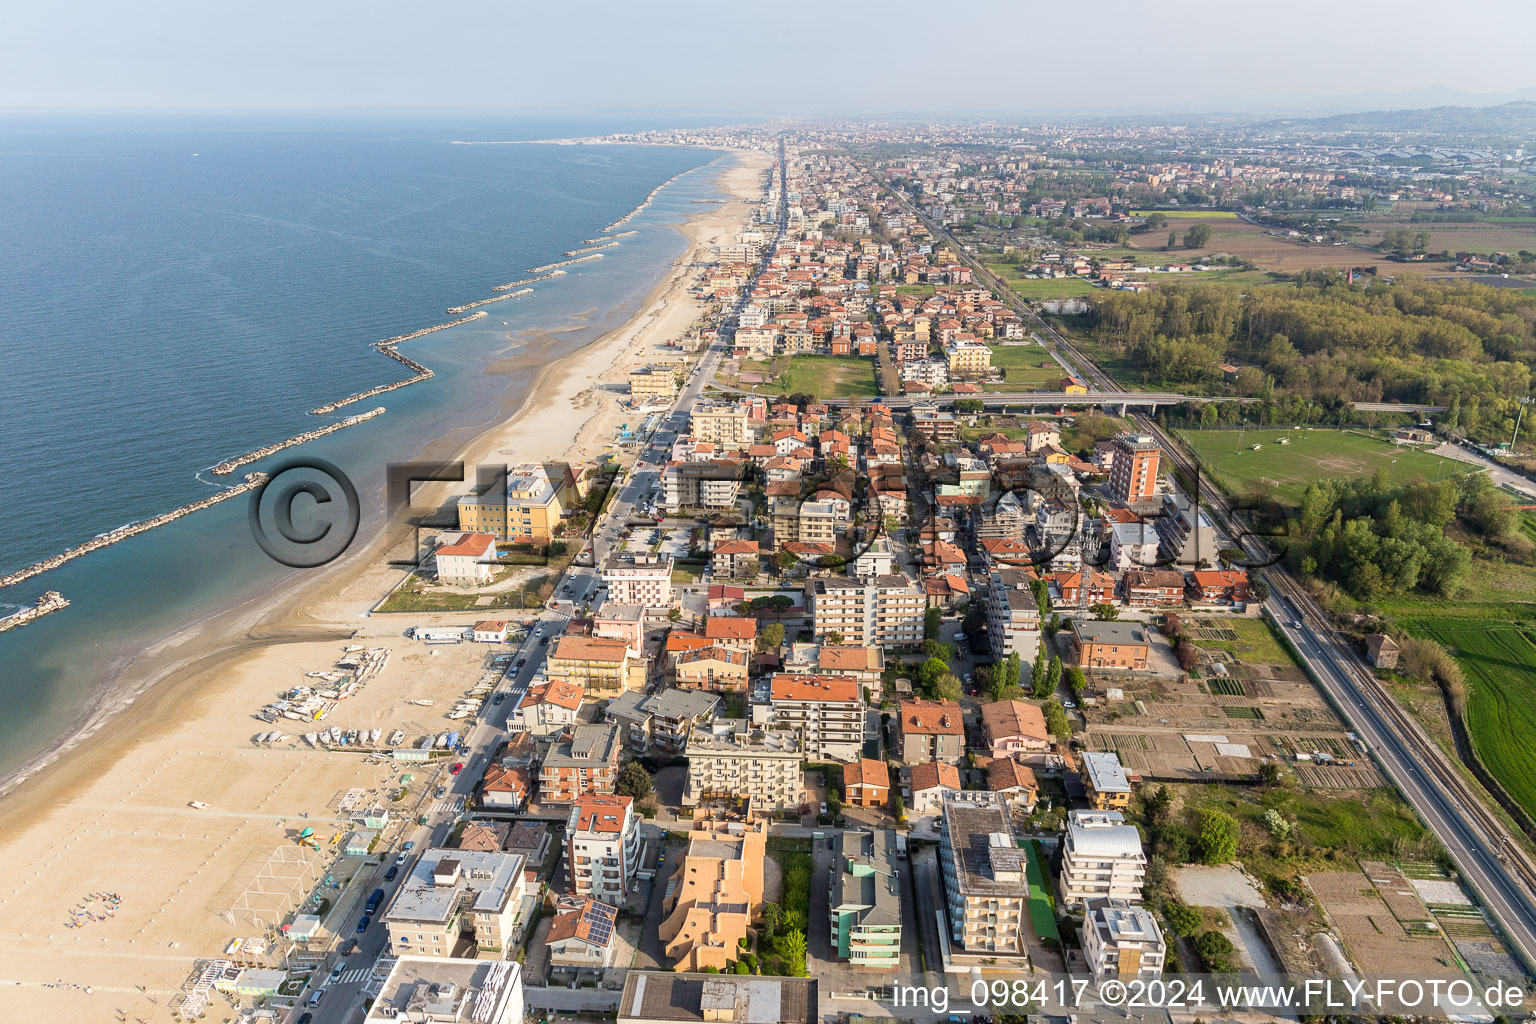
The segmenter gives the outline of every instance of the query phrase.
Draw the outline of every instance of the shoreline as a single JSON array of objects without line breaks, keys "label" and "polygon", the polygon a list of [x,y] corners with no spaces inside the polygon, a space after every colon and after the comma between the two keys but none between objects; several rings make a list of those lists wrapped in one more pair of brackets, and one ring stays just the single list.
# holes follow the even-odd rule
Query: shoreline
[{"label": "shoreline", "polygon": [[[17,771],[0,789],[0,859],[21,882],[0,901],[13,925],[8,934],[12,975],[36,983],[74,974],[88,984],[106,985],[126,975],[152,989],[185,976],[187,954],[155,956],[146,929],[178,937],[177,924],[152,918],[138,933],[139,953],[92,953],[77,934],[39,936],[56,928],[41,906],[14,906],[48,894],[31,892],[32,878],[61,871],[58,858],[84,859],[74,872],[119,890],[149,884],[168,906],[202,868],[181,872],[173,863],[198,856],[181,845],[167,847],[132,886],[112,876],[131,860],[124,820],[138,820],[132,797],[155,775],[183,758],[221,765],[254,759],[283,766],[304,756],[303,750],[254,754],[239,734],[249,730],[250,693],[273,694],[295,658],[308,665],[357,632],[386,637],[404,652],[403,661],[426,658],[399,640],[398,625],[372,622],[363,615],[403,570],[387,567],[380,556],[412,532],[409,524],[386,525],[319,575],[290,574],[115,662],[106,674],[119,680],[82,713],[65,740]],[[575,351],[548,360],[547,351],[574,325],[527,331],[523,350],[489,362],[488,376],[535,371],[529,389],[485,425],[456,427],[423,445],[424,455],[484,462],[566,455],[582,462],[602,450],[626,412],[613,385],[641,358],[661,358],[661,342],[681,334],[698,312],[687,288],[701,253],[741,227],[767,156],[736,150],[732,162],[713,170],[718,189],[734,197],[675,226],[688,243],[624,321]],[[205,815],[183,818],[186,792],[158,793],[150,810],[173,830],[210,828],[209,843],[225,825]],[[24,1000],[76,1020],[89,1004],[66,988],[30,991]],[[205,855],[212,861],[239,834],[251,852],[267,815],[242,810],[232,835]],[[410,714],[379,693],[353,699],[350,710],[378,704],[373,713]],[[196,904],[185,929],[231,927]],[[423,506],[446,500],[454,484],[421,487]],[[216,776],[205,773],[187,780],[194,794],[213,795]],[[254,780],[268,795],[249,801],[262,807],[282,786],[263,776]],[[339,762],[309,758],[318,776],[341,770]],[[172,962],[170,975],[141,961],[147,956]],[[397,687],[407,669],[392,666],[383,674]],[[316,781],[303,798],[318,799],[324,783]],[[89,854],[80,839],[95,829]],[[69,881],[46,885],[73,894]],[[60,963],[60,950],[82,954]],[[217,952],[197,945],[192,956]],[[38,850],[59,851],[40,861]],[[126,834],[114,836],[110,821]]]},{"label": "shoreline", "polygon": [[[270,616],[284,622],[307,602],[305,591],[346,573],[354,562],[367,558],[372,562],[410,534],[410,528],[385,525],[314,579],[296,584],[280,579],[260,593],[191,621],[134,656],[111,664],[105,672],[122,680],[92,700],[68,727],[59,743],[0,777],[0,808],[7,812],[0,824],[0,845],[9,840],[15,801],[22,797],[27,783],[107,728],[113,720],[131,710],[154,690],[191,670],[202,654],[147,669],[148,678],[124,679],[142,660],[197,639],[197,634],[218,624],[234,629],[233,635],[245,635],[261,628],[260,619]],[[591,351],[608,347],[627,333],[638,330],[696,253],[693,241],[622,323],[574,352],[543,363],[521,402],[514,407],[505,405],[491,422],[476,430],[470,438],[443,456],[468,463],[485,442],[510,429],[531,411],[536,397],[544,397],[552,375],[571,368]],[[551,341],[542,329],[520,353],[496,362],[496,374],[515,372],[520,364],[540,357]],[[377,343],[373,347],[395,344],[443,329],[441,325]],[[212,500],[234,496],[261,483],[259,479],[219,491]],[[441,487],[422,487],[417,493],[429,503]],[[448,439],[440,438],[424,443],[421,455],[426,455]],[[676,227],[682,233],[705,216],[699,213]],[[416,381],[416,377],[381,386],[389,390]],[[366,391],[334,404],[349,404],[366,395]],[[723,179],[731,168],[717,169],[716,180]],[[648,205],[657,194],[654,190],[642,202]],[[20,570],[30,578],[37,566]],[[236,621],[219,624],[219,620],[234,617]],[[718,165],[710,161],[698,169]]]}]

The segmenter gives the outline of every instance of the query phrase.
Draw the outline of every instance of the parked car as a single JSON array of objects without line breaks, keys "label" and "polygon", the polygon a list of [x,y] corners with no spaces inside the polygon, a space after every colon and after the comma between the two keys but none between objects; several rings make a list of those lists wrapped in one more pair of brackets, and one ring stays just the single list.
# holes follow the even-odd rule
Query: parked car
[{"label": "parked car", "polygon": [[384,877],[386,881],[393,881],[398,876],[399,870],[398,866],[392,864],[386,872]]},{"label": "parked car", "polygon": [[319,1005],[326,993],[326,989],[322,986],[312,994],[308,1002],[309,1007],[315,1007]]},{"label": "parked car", "polygon": [[371,923],[371,916],[365,914],[360,919],[356,927],[356,932],[360,934],[366,931]]},{"label": "parked car", "polygon": [[450,775],[456,775],[460,773],[464,767],[463,762],[456,762],[450,767]]}]

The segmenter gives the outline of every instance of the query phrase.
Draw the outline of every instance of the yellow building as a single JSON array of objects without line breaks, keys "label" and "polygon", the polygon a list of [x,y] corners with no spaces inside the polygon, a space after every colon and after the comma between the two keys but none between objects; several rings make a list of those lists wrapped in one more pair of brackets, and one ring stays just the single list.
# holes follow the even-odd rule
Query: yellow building
[{"label": "yellow building", "polygon": [[678,391],[676,374],[671,368],[659,366],[649,366],[644,368],[632,370],[629,375],[629,385],[631,397],[638,401],[654,399],[670,399],[675,397]]},{"label": "yellow building", "polygon": [[754,438],[746,407],[734,403],[714,402],[702,402],[696,404],[690,412],[690,430],[696,441],[706,441],[732,447],[741,447],[751,444]]},{"label": "yellow building", "polygon": [[548,544],[553,538],[553,532],[563,516],[567,502],[574,498],[575,489],[571,471],[563,465],[547,467],[534,463],[524,463],[509,471],[504,489],[493,489],[483,494],[463,496],[458,503],[459,530],[491,534],[502,540]]},{"label": "yellow building", "polygon": [[547,663],[547,677],[550,682],[563,682],[579,684],[589,691],[598,690],[616,691],[625,689],[629,680],[629,647],[626,640],[615,638],[564,636],[556,643]]},{"label": "yellow building", "polygon": [[990,347],[977,341],[960,338],[952,341],[944,347],[950,380],[981,379],[989,374],[992,352]]}]

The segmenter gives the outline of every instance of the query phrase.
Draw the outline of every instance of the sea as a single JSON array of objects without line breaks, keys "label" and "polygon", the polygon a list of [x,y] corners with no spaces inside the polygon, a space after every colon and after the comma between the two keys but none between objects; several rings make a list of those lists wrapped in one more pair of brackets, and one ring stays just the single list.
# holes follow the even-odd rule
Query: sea
[{"label": "sea", "polygon": [[[447,123],[85,121],[0,123],[0,575],[15,571],[105,532],[203,498],[247,473],[301,453],[333,462],[358,483],[364,537],[382,522],[385,465],[410,460],[435,440],[470,437],[528,394],[534,374],[485,372],[520,350],[525,332],[558,331],[548,358],[565,355],[624,322],[686,247],[676,226],[722,195],[715,174],[732,158],[716,150],[664,146],[466,145],[454,143],[586,137],[656,125],[554,120]],[[0,590],[0,615],[57,589],[71,606],[0,636],[0,779],[13,783],[98,713],[138,654],[200,620],[303,577],[265,555],[251,536],[248,499],[240,496]],[[638,233],[522,297],[487,306],[488,317],[402,344],[400,352],[429,366],[437,376],[318,417],[308,410],[411,373],[370,346],[376,341],[455,319],[444,309],[492,296],[492,286],[530,276],[526,269],[564,259],[674,176],[653,202],[620,229]],[[387,413],[217,478],[206,471],[216,463],[380,405]]]}]

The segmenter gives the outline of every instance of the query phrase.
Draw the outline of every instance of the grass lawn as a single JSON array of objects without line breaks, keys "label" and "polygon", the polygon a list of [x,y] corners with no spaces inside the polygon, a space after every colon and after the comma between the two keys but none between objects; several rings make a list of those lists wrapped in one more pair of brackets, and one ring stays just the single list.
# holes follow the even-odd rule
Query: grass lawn
[{"label": "grass lawn", "polygon": [[1065,376],[1065,372],[1045,348],[1032,345],[1009,346],[993,345],[991,365],[1006,370],[1004,381],[999,384],[989,385],[988,390],[1018,390],[1021,386],[1026,387],[1055,382]]},{"label": "grass lawn", "polygon": [[1023,843],[1027,856],[1027,874],[1029,890],[1028,906],[1032,925],[1037,936],[1043,939],[1051,939],[1059,944],[1060,937],[1055,918],[1054,902],[1049,886],[1046,881],[1045,860],[1038,840],[1030,840]]},{"label": "grass lawn", "polygon": [[[1405,481],[1417,475],[1432,479],[1469,471],[1469,465],[1399,445],[1359,431],[1311,428],[1299,432],[1273,426],[1262,428],[1179,431],[1181,437],[1197,455],[1207,471],[1222,481],[1230,492],[1243,493],[1266,487],[1273,498],[1284,505],[1297,506],[1306,487],[1311,481],[1332,477],[1364,478],[1385,467],[1393,481]],[[1286,446],[1275,442],[1284,436],[1291,440]],[[1251,451],[1253,444],[1263,445],[1260,451]]]},{"label": "grass lawn", "polygon": [[1529,740],[1536,735],[1536,626],[1527,623],[1510,623],[1481,617],[1425,615],[1399,621],[1413,633],[1436,640],[1453,653],[1468,682],[1467,726],[1471,741],[1484,763],[1515,800],[1529,812],[1536,815],[1536,749]]},{"label": "grass lawn", "polygon": [[1086,331],[1073,329],[1071,322],[1066,318],[1056,318],[1053,322],[1089,358],[1112,379],[1129,390],[1162,391],[1194,395],[1206,393],[1209,389],[1204,385],[1197,382],[1183,382],[1161,379],[1130,365],[1124,355],[1099,343]]},{"label": "grass lawn", "polygon": [[866,358],[812,355],[796,355],[791,357],[787,373],[763,387],[776,394],[802,392],[820,398],[875,397],[878,393],[874,360]]},{"label": "grass lawn", "polygon": [[1018,295],[1025,298],[1052,298],[1081,296],[1091,294],[1098,289],[1086,279],[1078,277],[1039,279],[1025,277],[1020,274],[1015,263],[1003,262],[993,262],[983,264],[1001,279]]}]

